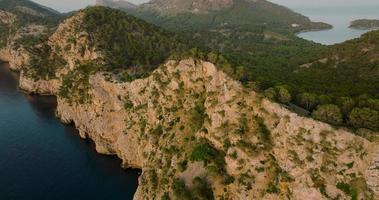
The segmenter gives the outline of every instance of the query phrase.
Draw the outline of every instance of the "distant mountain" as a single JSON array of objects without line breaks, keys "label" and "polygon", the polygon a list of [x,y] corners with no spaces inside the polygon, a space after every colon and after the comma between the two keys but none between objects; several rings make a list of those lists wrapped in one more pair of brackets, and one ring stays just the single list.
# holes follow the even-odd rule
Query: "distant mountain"
[{"label": "distant mountain", "polygon": [[38,4],[28,0],[0,0],[0,48],[6,47],[7,43],[13,43],[7,46],[12,46],[13,49],[17,49],[21,46],[28,47],[33,45],[39,42],[41,38],[45,37],[48,32],[49,32],[49,28],[56,26],[58,23],[64,16],[58,12],[52,9]]},{"label": "distant mountain", "polygon": [[160,12],[170,14],[186,12],[197,13],[206,13],[210,11],[216,11],[224,9],[229,8],[234,4],[233,0],[178,0],[153,0],[147,3],[143,4],[142,4],[141,8],[144,9],[154,10]]},{"label": "distant mountain", "polygon": [[221,0],[217,1],[211,0],[155,0],[141,5],[134,11],[136,15],[141,17],[148,21],[170,29],[194,29],[207,30],[215,28],[236,27],[241,27],[264,26],[274,29],[286,29],[294,32],[311,29],[324,29],[331,28],[331,26],[323,23],[313,23],[310,19],[287,8],[270,2],[265,0]]},{"label": "distant mountain", "polygon": [[127,1],[123,0],[96,0],[96,5],[100,6],[104,6],[119,9],[133,9],[137,8],[137,6]]},{"label": "distant mountain", "polygon": [[358,29],[370,29],[379,28],[379,20],[373,19],[359,19],[351,22],[349,27],[351,28]]},{"label": "distant mountain", "polygon": [[62,16],[59,12],[52,9],[33,2],[28,0],[0,0],[0,9],[1,11],[10,13],[14,14],[17,18],[18,22],[19,25],[24,24],[30,23],[51,24],[55,24],[60,20]]}]

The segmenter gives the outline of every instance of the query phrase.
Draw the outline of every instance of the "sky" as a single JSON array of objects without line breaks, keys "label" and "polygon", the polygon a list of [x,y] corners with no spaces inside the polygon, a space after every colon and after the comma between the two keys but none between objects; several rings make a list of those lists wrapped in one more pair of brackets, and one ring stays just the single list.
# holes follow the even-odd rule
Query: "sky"
[{"label": "sky", "polygon": [[[337,6],[339,5],[344,6],[356,6],[364,4],[367,5],[377,5],[379,0],[312,0],[270,0],[272,2],[287,6],[294,9],[300,8],[305,6],[310,7],[319,7],[320,5]],[[96,0],[32,0],[41,4],[52,8],[57,10],[61,12],[66,12],[79,9],[87,6],[88,5],[93,5]],[[130,0],[128,1],[137,4],[149,1],[147,0]]]}]

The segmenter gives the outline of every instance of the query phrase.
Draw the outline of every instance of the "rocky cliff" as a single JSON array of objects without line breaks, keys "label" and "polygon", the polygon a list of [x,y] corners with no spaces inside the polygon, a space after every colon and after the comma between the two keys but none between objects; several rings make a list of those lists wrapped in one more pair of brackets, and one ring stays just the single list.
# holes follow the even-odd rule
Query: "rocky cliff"
[{"label": "rocky cliff", "polygon": [[[47,60],[61,60],[48,75],[33,76],[42,66],[33,66],[27,61],[16,68],[21,70],[20,86],[29,92],[54,94],[58,96],[57,116],[65,123],[73,123],[79,131],[81,137],[93,140],[99,153],[118,156],[122,161],[122,168],[141,168],[142,172],[134,199],[295,199],[377,199],[379,193],[378,158],[379,146],[346,130],[335,128],[323,123],[299,116],[251,91],[247,91],[239,82],[234,80],[217,68],[214,64],[193,58],[167,61],[146,76],[128,81],[121,81],[119,74],[113,71],[99,70],[93,73],[83,73],[81,64],[102,60],[105,55],[95,45],[89,45],[93,40],[91,33],[80,31],[83,15],[79,13],[61,24],[49,38],[47,44],[48,54],[44,55]],[[12,63],[19,62],[18,57],[8,56],[6,60]],[[69,86],[68,97],[61,94]]]},{"label": "rocky cliff", "polygon": [[[109,79],[108,75],[101,72],[90,77],[92,102],[85,104],[71,104],[64,99],[58,98],[57,116],[65,123],[74,123],[78,129],[82,138],[88,138],[93,140],[99,153],[116,155],[123,160],[123,166],[143,169],[135,199],[158,199],[166,193],[175,198],[175,188],[173,184],[176,177],[183,181],[191,190],[195,177],[205,178],[210,184],[215,197],[229,199],[277,199],[287,197],[294,199],[323,199],[339,197],[347,200],[351,194],[339,189],[340,185],[347,185],[356,191],[361,199],[370,199],[372,190],[377,192],[378,176],[373,176],[377,167],[370,165],[378,149],[377,145],[343,130],[333,128],[328,125],[298,116],[278,105],[262,98],[257,93],[245,91],[241,85],[227,76],[210,63],[190,59],[179,61],[170,61],[155,71],[151,76],[128,83],[120,83]],[[210,160],[192,160],[194,148],[205,139],[225,160],[219,167],[212,166],[220,163],[211,156]]]}]

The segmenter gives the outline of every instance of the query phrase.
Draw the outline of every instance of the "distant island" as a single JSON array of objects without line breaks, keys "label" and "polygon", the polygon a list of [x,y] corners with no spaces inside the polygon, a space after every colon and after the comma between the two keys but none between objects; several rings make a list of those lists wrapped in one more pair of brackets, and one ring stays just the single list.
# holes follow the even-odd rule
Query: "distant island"
[{"label": "distant island", "polygon": [[360,29],[370,29],[379,28],[379,20],[377,19],[359,19],[351,22],[349,28]]}]

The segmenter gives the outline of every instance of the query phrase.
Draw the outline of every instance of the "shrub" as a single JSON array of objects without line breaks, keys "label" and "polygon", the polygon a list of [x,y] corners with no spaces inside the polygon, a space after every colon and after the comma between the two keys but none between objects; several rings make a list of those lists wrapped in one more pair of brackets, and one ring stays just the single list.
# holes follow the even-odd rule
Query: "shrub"
[{"label": "shrub", "polygon": [[161,198],[161,200],[170,200],[170,197],[168,193],[167,192],[165,193],[164,194]]},{"label": "shrub", "polygon": [[212,147],[206,140],[203,140],[193,148],[190,158],[193,161],[202,161],[206,164],[210,163],[217,155],[218,154],[217,150]]},{"label": "shrub", "polygon": [[186,170],[188,165],[188,161],[186,160],[182,160],[184,161],[180,162],[178,166],[180,172],[181,171],[182,172]]},{"label": "shrub", "polygon": [[204,200],[214,200],[214,196],[212,188],[211,188],[209,183],[207,182],[205,178],[197,177],[193,180],[193,189],[192,194],[193,192],[193,199]]},{"label": "shrub", "polygon": [[207,164],[213,163],[212,167],[216,167],[215,172],[222,174],[223,174],[225,165],[225,161],[224,156],[225,158],[225,153],[216,149],[211,145],[209,143],[206,139],[203,139],[197,143],[192,150],[190,157],[191,161],[203,161],[204,165],[209,165]]},{"label": "shrub", "polygon": [[202,128],[205,121],[205,119],[207,116],[206,111],[205,113],[204,101],[200,101],[199,104],[198,102],[192,111],[191,114],[191,121],[192,131],[196,132]]},{"label": "shrub", "polygon": [[337,99],[337,104],[341,109],[342,113],[346,116],[348,116],[348,115],[354,107],[355,106],[355,102],[354,99],[353,99],[349,97],[341,97]]},{"label": "shrub", "polygon": [[347,195],[351,197],[352,200],[357,200],[358,195],[358,191],[353,187],[349,184],[342,182],[338,182],[336,185],[336,187],[342,191]]},{"label": "shrub", "polygon": [[314,109],[314,108],[317,104],[317,96],[315,94],[309,93],[303,93],[299,95],[298,96],[298,103],[304,108],[305,108],[310,111]]},{"label": "shrub", "polygon": [[375,130],[379,130],[379,112],[375,110],[373,110],[369,108],[354,108],[350,114],[349,117],[349,123],[356,128],[367,128]]},{"label": "shrub", "polygon": [[317,107],[317,111],[316,109],[312,114],[312,115],[315,119],[329,123],[335,125],[341,125],[343,122],[343,117],[340,108],[337,106],[332,104],[328,104],[326,105],[322,105]]},{"label": "shrub", "polygon": [[175,179],[172,186],[174,193],[174,195],[178,198],[176,199],[185,200],[192,200],[191,196],[192,196],[189,190],[187,189],[185,184],[183,180],[179,179]]},{"label": "shrub", "polygon": [[290,102],[292,98],[290,93],[285,87],[281,86],[280,86],[276,88],[277,90],[277,95],[278,101],[284,104],[286,104]]},{"label": "shrub", "polygon": [[266,149],[270,149],[271,148],[273,144],[271,136],[271,132],[270,131],[266,126],[263,118],[258,118],[258,135],[260,140],[263,144]]},{"label": "shrub", "polygon": [[269,88],[264,91],[264,95],[269,99],[274,100],[276,100],[277,95],[275,89],[273,88]]}]

